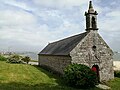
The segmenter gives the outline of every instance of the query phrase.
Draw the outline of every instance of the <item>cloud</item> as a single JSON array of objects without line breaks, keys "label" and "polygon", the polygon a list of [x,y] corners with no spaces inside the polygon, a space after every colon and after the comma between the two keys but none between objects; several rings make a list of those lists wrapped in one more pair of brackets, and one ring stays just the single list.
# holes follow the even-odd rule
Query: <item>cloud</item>
[{"label": "cloud", "polygon": [[30,5],[30,0],[29,2],[26,0],[27,1],[19,0],[21,1],[17,0],[10,0],[12,1],[6,0],[1,0],[0,2],[5,5],[12,7],[20,8],[24,10],[31,10],[32,8]]},{"label": "cloud", "polygon": [[33,1],[36,5],[41,6],[53,8],[65,8],[63,9],[67,8],[70,8],[74,6],[80,6],[88,2],[88,0],[75,0],[77,1],[73,0],[35,0]]},{"label": "cloud", "polygon": [[120,13],[118,10],[114,10],[114,11],[107,13],[106,14],[104,17],[102,16],[100,21],[99,24],[102,30],[110,32],[115,32],[120,31],[120,27],[119,22],[120,24],[120,17],[119,19]]},{"label": "cloud", "polygon": [[[84,12],[87,11],[88,7],[88,0],[1,0],[0,3],[0,41],[1,39],[0,45],[1,45],[0,49],[8,49],[8,47],[12,47],[12,50],[16,50],[17,51],[21,50],[26,50],[39,51],[43,48],[50,42],[56,41],[66,37],[74,35],[85,31],[85,21]],[[103,2],[96,0],[94,2],[94,7],[98,12],[99,13],[98,22],[99,31],[103,37],[113,49],[115,41],[119,43],[118,44],[119,46],[120,42],[118,39],[120,35],[119,29],[120,27],[119,23],[120,23],[119,15],[119,11],[120,7],[114,7],[118,4],[114,1],[108,4],[104,2],[106,2],[106,0]],[[106,36],[106,33],[110,33],[108,34]],[[120,49],[117,45],[116,48],[117,46],[120,51]]]},{"label": "cloud", "polygon": [[26,12],[18,10],[19,11],[15,10],[13,11],[11,10],[6,10],[4,11],[0,11],[0,18],[1,22],[0,20],[1,24],[10,26],[10,25],[14,26],[23,25],[28,25],[32,24],[36,22],[35,18],[33,17],[34,16]]},{"label": "cloud", "polygon": [[111,18],[114,17],[118,18],[120,15],[120,11],[118,10],[114,10],[116,11],[113,11],[109,13],[108,12],[106,16],[111,17]]},{"label": "cloud", "polygon": [[103,37],[112,49],[116,51],[120,51],[120,46],[119,48],[120,43],[120,39],[119,41],[120,35],[120,27],[119,22],[120,24],[120,17],[119,19],[120,14],[119,9],[116,9],[116,6],[115,8],[109,9],[107,10],[109,11],[103,10],[102,14],[103,12],[104,14],[99,17],[102,19],[99,19],[99,24],[98,24],[100,28],[100,33],[101,33]]}]

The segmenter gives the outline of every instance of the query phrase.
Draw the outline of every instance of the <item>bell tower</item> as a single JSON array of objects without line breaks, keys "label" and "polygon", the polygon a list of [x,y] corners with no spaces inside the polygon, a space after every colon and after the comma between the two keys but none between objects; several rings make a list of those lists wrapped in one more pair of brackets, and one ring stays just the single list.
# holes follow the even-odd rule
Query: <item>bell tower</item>
[{"label": "bell tower", "polygon": [[89,2],[89,7],[88,12],[85,12],[86,20],[86,31],[94,30],[98,30],[97,25],[97,15],[98,15],[97,11],[94,11],[94,9],[92,5],[92,1]]}]

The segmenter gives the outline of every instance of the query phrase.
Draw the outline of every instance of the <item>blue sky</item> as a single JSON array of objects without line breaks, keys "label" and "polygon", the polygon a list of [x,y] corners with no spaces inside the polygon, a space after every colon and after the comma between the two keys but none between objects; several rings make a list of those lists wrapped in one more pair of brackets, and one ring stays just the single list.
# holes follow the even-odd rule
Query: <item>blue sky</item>
[{"label": "blue sky", "polygon": [[[85,31],[85,18],[84,13],[88,8],[88,4],[89,0],[0,0],[0,50],[3,51],[36,51],[38,52],[45,47],[48,43],[65,38],[66,37],[81,33]],[[93,0],[94,9],[98,11],[98,22],[99,32],[100,34],[103,38],[114,51],[120,51],[120,16],[120,0]]]}]

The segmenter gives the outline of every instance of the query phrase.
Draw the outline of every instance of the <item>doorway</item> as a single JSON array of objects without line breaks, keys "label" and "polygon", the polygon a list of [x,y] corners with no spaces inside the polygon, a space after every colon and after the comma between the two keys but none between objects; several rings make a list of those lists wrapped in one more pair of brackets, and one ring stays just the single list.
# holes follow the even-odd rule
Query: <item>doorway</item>
[{"label": "doorway", "polygon": [[92,70],[96,73],[98,81],[98,83],[100,78],[99,73],[99,66],[97,65],[93,65],[92,68]]}]

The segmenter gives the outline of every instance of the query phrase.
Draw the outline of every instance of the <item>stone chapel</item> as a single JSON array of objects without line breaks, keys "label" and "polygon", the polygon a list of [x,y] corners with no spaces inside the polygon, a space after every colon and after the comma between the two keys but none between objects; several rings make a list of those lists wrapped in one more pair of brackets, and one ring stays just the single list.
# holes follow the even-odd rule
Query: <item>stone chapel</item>
[{"label": "stone chapel", "polygon": [[107,81],[114,78],[113,63],[113,52],[107,44],[99,34],[98,32],[97,23],[97,15],[98,15],[97,11],[95,11],[92,5],[92,1],[90,1],[89,4],[89,8],[87,12],[85,12],[86,22],[86,27],[85,32],[84,32],[80,34],[69,37],[55,42],[49,43],[38,55],[39,61],[39,65],[42,66],[46,67],[55,72],[57,72],[61,74],[63,74],[63,71],[66,66],[72,63],[74,63],[83,64],[89,66],[92,70],[92,68],[96,68],[98,77],[99,77],[100,81]]}]

